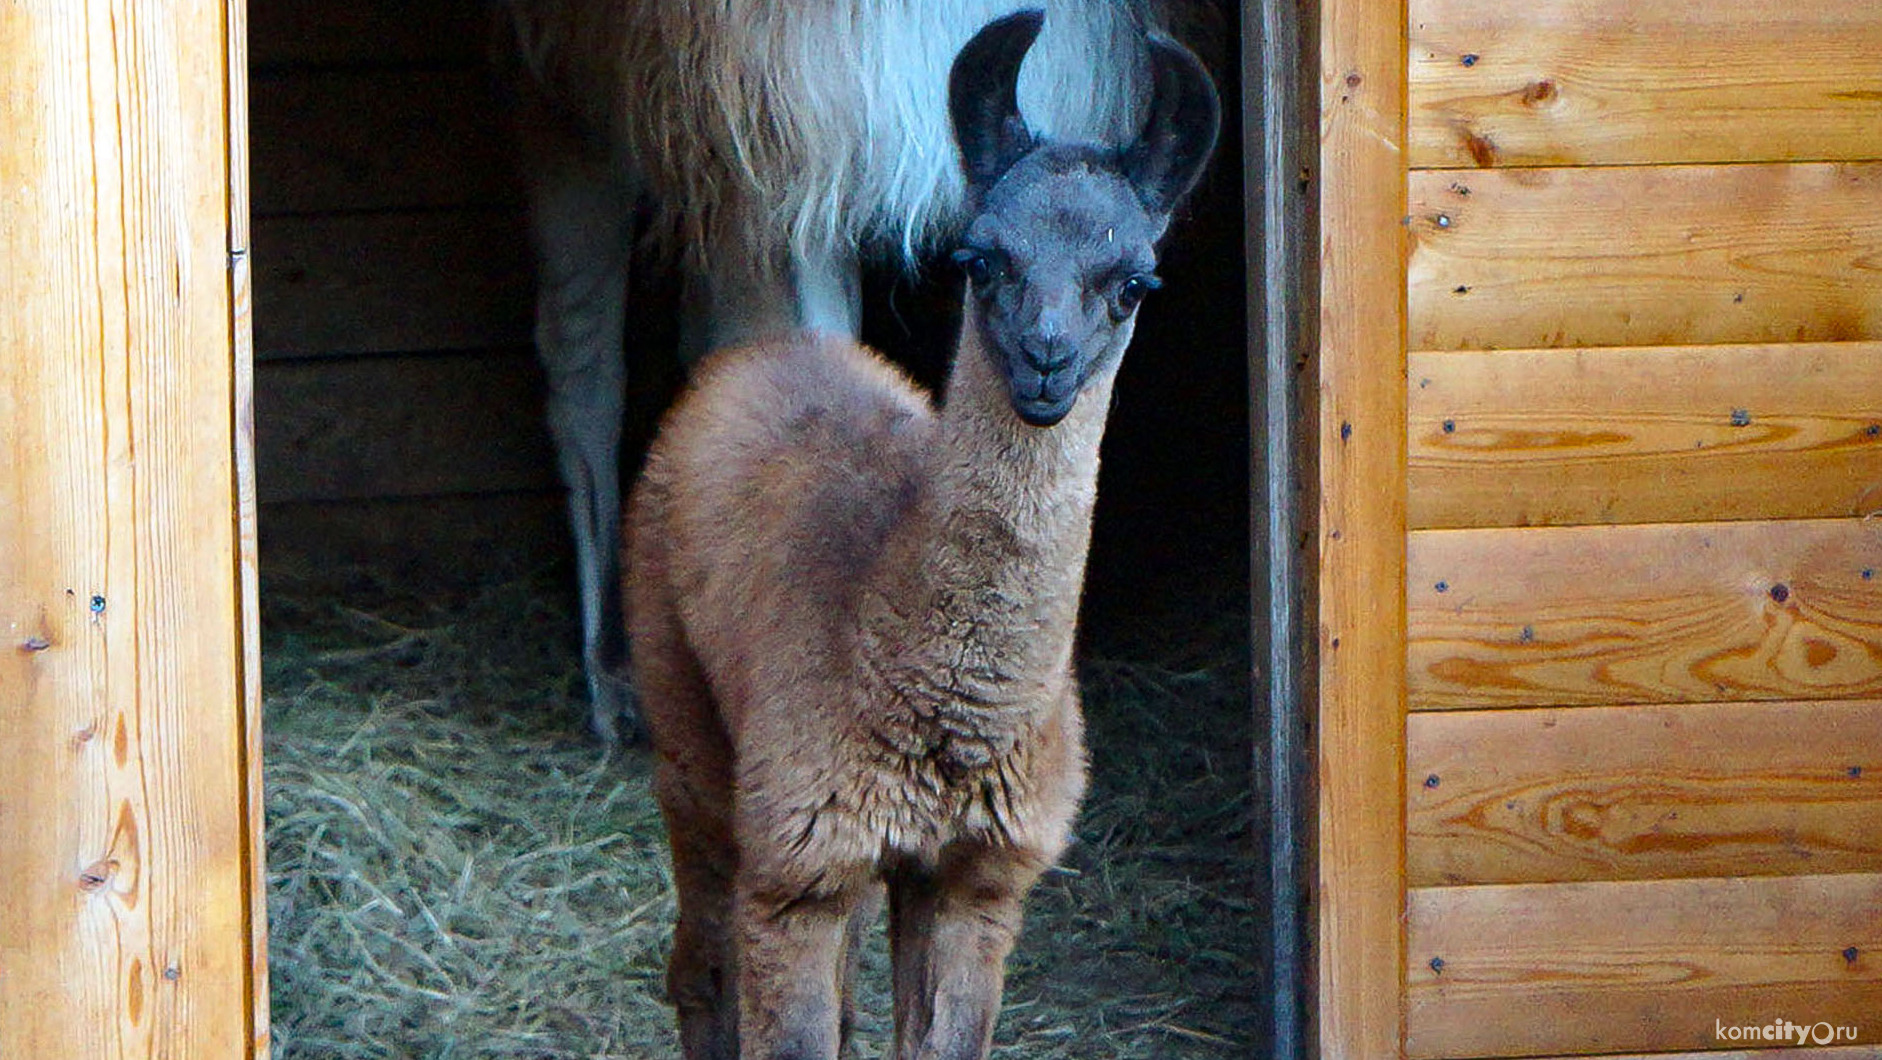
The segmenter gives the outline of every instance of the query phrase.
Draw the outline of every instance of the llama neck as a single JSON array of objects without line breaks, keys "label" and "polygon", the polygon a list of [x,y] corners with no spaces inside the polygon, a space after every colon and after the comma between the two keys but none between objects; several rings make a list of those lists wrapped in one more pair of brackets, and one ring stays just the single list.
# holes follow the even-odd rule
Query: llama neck
[{"label": "llama neck", "polygon": [[1005,385],[970,321],[964,328],[943,408],[930,438],[923,487],[907,516],[891,536],[878,577],[882,602],[896,604],[880,614],[869,638],[894,686],[919,715],[937,717],[950,733],[996,747],[1022,725],[1027,712],[1059,701],[1070,678],[1070,660],[1095,498],[1099,447],[1110,397],[1110,374],[1093,381],[1064,420],[1046,430],[1025,425],[1011,409]]}]

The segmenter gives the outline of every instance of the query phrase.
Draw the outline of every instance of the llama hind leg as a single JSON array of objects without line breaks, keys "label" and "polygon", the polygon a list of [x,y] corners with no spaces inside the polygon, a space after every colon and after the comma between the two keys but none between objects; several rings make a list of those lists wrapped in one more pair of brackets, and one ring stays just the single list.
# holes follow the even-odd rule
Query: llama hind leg
[{"label": "llama hind leg", "polygon": [[653,787],[667,827],[679,908],[667,974],[668,999],[676,1008],[684,1060],[738,1060],[735,958],[731,937],[733,887],[739,863],[732,830],[733,752],[699,661],[684,638],[669,590],[664,528],[647,511],[659,506],[649,501],[629,528],[629,552],[635,573],[625,586],[634,645],[633,672],[657,758]]},{"label": "llama hind leg", "polygon": [[667,994],[675,1008],[684,1060],[739,1060],[737,1006],[735,996],[736,962],[729,933],[732,919],[732,891],[737,862],[720,808],[706,805],[664,769],[660,781],[661,804],[668,823],[679,909],[667,975]]},{"label": "llama hind leg", "polygon": [[536,347],[548,379],[547,415],[568,500],[580,596],[584,667],[590,698],[589,729],[610,748],[633,734],[637,724],[628,687],[619,674],[627,650],[620,622],[618,550],[621,507],[619,461],[625,387],[623,341],[628,263],[633,228],[634,190],[605,160],[589,157],[551,132],[538,131],[524,139],[530,150],[531,225],[538,266]]}]

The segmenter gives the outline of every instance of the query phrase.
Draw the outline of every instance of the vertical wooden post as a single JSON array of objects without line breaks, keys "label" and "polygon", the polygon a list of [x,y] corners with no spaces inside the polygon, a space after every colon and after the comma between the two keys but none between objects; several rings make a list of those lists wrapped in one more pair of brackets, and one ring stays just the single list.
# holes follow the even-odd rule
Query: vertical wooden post
[{"label": "vertical wooden post", "polygon": [[0,1056],[248,1058],[265,1054],[252,502],[246,407],[247,291],[241,254],[245,219],[240,0],[34,0],[0,7],[0,405]]},{"label": "vertical wooden post", "polygon": [[1253,595],[1265,606],[1267,643],[1257,646],[1256,658],[1265,658],[1266,789],[1269,797],[1270,961],[1272,980],[1272,1052],[1276,1060],[1307,1060],[1318,1055],[1313,1017],[1315,816],[1312,715],[1316,702],[1316,627],[1318,323],[1316,171],[1318,0],[1262,0],[1243,9],[1244,148],[1248,234],[1250,347],[1255,468],[1261,469],[1253,532],[1256,559]]},{"label": "vertical wooden post", "polygon": [[1407,17],[1402,0],[1322,0],[1320,8],[1320,159],[1319,444],[1320,492],[1318,780],[1318,1029],[1322,1055],[1330,1060],[1374,1060],[1401,1055],[1404,999],[1404,837],[1406,450],[1405,308],[1406,242],[1405,82]]}]

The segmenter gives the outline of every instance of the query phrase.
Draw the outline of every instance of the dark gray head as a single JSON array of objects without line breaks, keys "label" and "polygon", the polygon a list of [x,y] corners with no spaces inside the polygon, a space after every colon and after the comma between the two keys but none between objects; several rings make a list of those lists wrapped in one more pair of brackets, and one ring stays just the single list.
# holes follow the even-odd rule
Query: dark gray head
[{"label": "dark gray head", "polygon": [[1152,94],[1146,123],[1136,142],[1121,146],[1049,143],[1036,138],[1017,111],[1017,82],[1021,64],[1044,23],[1041,11],[1025,11],[991,22],[956,57],[950,76],[950,111],[974,213],[954,257],[967,274],[976,308],[964,326],[975,327],[1006,379],[1013,408],[1026,423],[1046,428],[1062,420],[1087,382],[1115,367],[1132,332],[1138,302],[1158,285],[1155,248],[1177,203],[1193,187],[1214,145],[1220,108],[1212,82],[1198,60],[1183,46],[1161,38],[1149,41]]}]

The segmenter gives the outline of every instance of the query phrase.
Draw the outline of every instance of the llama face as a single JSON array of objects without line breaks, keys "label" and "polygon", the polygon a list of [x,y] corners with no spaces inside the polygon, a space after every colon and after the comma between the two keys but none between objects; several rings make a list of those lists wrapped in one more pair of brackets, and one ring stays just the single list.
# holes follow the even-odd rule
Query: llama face
[{"label": "llama face", "polygon": [[1029,425],[1048,427],[1063,419],[1086,384],[1115,368],[1133,330],[1136,306],[1156,286],[1154,249],[1176,205],[1196,182],[1213,147],[1220,119],[1219,101],[1208,75],[1194,55],[1173,41],[1147,40],[1152,83],[1146,123],[1135,142],[1115,148],[1040,142],[1017,111],[1019,68],[1044,22],[1040,11],[1023,11],[989,23],[960,51],[950,73],[949,110],[975,215],[954,258],[966,271],[975,300],[967,323],[1004,376],[1014,411]]},{"label": "llama face", "polygon": [[1115,369],[1133,330],[1138,304],[1157,285],[1155,243],[1165,227],[1165,217],[1147,211],[1132,183],[1119,170],[1115,153],[1084,147],[1048,146],[1036,149],[1011,167],[981,198],[981,210],[970,225],[955,256],[967,275],[975,306],[966,325],[978,329],[979,344],[1005,379],[1013,410],[1026,423],[1040,427],[1055,425],[1071,410],[1080,392],[1095,379]]}]

